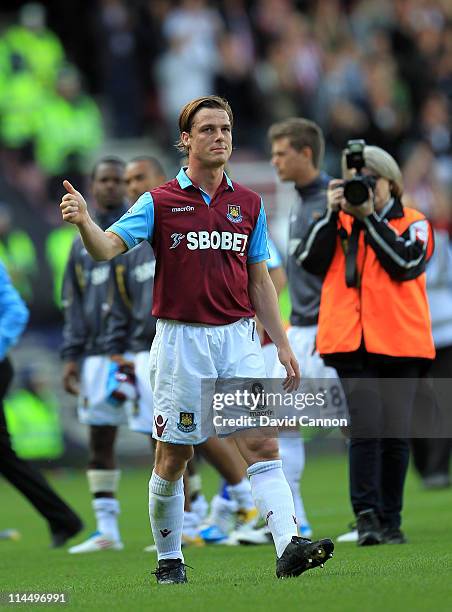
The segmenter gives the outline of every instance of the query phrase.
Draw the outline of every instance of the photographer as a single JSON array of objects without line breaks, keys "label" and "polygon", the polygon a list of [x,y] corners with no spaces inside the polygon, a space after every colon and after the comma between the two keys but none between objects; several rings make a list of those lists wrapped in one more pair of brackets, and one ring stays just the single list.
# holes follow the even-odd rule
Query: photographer
[{"label": "photographer", "polygon": [[403,489],[409,458],[409,431],[417,378],[435,354],[433,343],[425,283],[425,264],[433,250],[430,226],[422,213],[402,205],[403,182],[398,164],[388,153],[377,147],[365,145],[364,141],[350,141],[343,155],[343,180],[331,180],[328,190],[328,208],[326,214],[314,224],[296,251],[298,263],[312,273],[324,274],[316,346],[326,364],[337,369],[347,395],[351,421],[351,438],[349,448],[350,491],[352,506],[357,519],[358,545],[406,542],[400,529]]}]

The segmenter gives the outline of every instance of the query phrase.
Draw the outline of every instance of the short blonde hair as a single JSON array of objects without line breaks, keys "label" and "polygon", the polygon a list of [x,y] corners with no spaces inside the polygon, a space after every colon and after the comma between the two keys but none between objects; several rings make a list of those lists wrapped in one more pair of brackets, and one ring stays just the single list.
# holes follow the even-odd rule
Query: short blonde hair
[{"label": "short blonde hair", "polygon": [[[366,145],[364,151],[365,167],[370,170],[376,175],[387,179],[391,184],[391,191],[392,195],[400,199],[403,193],[403,180],[400,168],[395,159],[386,151],[379,147]],[[351,174],[346,165],[345,152],[342,155],[342,173],[344,178],[350,178]]]}]

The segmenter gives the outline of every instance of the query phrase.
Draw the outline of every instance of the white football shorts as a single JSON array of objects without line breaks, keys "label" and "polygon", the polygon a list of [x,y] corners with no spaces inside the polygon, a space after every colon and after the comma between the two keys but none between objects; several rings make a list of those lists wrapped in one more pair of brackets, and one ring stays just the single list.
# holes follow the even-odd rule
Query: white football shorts
[{"label": "white football shorts", "polygon": [[135,367],[137,394],[137,400],[127,400],[119,404],[112,403],[107,397],[107,381],[111,362],[108,357],[99,355],[87,357],[82,364],[80,390],[78,405],[78,415],[81,423],[89,425],[108,425],[115,426],[128,425],[131,430],[143,433],[152,434],[152,419],[153,403],[149,372],[149,351],[143,351],[135,354],[125,353],[124,357],[134,362]]},{"label": "white football shorts", "polygon": [[[292,326],[287,331],[287,336],[291,347],[299,364],[302,380],[302,390],[306,393],[326,393],[330,401],[331,408],[338,411],[346,408],[346,400],[340,380],[335,369],[326,365],[318,352],[316,351],[315,344],[317,332],[317,325],[303,327],[301,326]],[[272,378],[284,378],[286,374],[284,368],[276,358]]]},{"label": "white football shorts", "polygon": [[283,378],[286,374],[284,367],[280,363],[278,357],[277,349],[275,343],[269,343],[262,346],[262,348],[267,375],[270,379],[272,377],[274,372],[276,363],[280,365],[284,373]]},{"label": "white football shorts", "polygon": [[201,443],[211,436],[217,434],[233,433],[218,430],[214,424],[212,402],[215,392],[217,379],[265,379],[266,375],[262,351],[254,319],[244,318],[234,323],[220,326],[208,326],[161,319],[157,322],[156,335],[152,344],[150,364],[151,382],[154,394],[154,412],[153,437],[164,442],[189,445]]}]

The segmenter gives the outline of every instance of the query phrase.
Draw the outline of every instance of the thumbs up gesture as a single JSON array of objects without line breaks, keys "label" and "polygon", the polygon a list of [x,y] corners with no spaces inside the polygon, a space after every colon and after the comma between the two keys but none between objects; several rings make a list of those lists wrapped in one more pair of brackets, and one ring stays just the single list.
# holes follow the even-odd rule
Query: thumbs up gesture
[{"label": "thumbs up gesture", "polygon": [[64,179],[63,184],[67,192],[63,197],[60,206],[62,216],[64,221],[78,225],[83,224],[89,217],[86,202],[81,193],[76,190],[69,181],[65,180]]}]

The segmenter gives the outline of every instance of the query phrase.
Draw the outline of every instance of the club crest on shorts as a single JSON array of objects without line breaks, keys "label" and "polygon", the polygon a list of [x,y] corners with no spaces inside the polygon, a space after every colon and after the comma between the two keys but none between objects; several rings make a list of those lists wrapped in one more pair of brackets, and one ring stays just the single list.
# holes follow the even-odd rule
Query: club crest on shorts
[{"label": "club crest on shorts", "polygon": [[243,219],[241,212],[241,208],[240,205],[233,204],[229,204],[228,207],[227,219],[234,223],[238,223],[242,221]]},{"label": "club crest on shorts", "polygon": [[179,421],[177,424],[177,428],[184,433],[188,433],[192,432],[196,429],[197,425],[194,421],[194,413],[190,412],[181,412],[180,415]]}]

